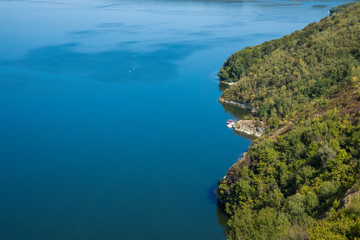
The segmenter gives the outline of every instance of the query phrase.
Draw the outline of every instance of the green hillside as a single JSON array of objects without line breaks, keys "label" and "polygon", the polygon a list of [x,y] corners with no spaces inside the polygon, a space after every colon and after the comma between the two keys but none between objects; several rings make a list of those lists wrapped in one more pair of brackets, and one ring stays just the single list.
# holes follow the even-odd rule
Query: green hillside
[{"label": "green hillside", "polygon": [[219,73],[220,80],[235,83],[225,90],[220,98],[245,103],[255,110],[253,118],[263,120],[268,126],[268,133],[254,141],[246,155],[231,167],[224,178],[219,182],[218,193],[220,199],[231,218],[228,224],[228,239],[360,239],[360,124],[359,120],[360,100],[360,3],[356,3],[304,28],[280,39],[274,40],[252,47],[246,48],[232,55],[224,64]]}]

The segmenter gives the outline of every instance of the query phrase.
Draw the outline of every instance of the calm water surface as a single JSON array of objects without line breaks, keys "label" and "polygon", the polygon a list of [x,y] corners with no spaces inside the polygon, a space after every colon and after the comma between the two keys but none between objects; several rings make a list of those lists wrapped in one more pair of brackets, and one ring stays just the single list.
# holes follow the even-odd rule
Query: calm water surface
[{"label": "calm water surface", "polygon": [[240,117],[243,113],[225,108],[216,101],[220,93],[216,73],[229,55],[239,49],[287,34],[327,15],[328,8],[340,3],[335,1],[239,1],[113,0],[78,0],[8,1],[0,0],[0,239],[72,240],[99,239],[224,239],[224,217],[218,210],[212,194],[217,182],[231,165],[247,148],[251,141],[225,128],[225,121],[231,117]]}]

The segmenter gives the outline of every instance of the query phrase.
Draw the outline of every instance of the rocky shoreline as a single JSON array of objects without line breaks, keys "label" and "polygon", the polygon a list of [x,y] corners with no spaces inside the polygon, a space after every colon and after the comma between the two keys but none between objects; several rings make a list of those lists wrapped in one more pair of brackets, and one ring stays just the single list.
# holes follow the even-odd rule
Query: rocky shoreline
[{"label": "rocky shoreline", "polygon": [[236,83],[234,82],[228,82],[222,81],[220,82],[229,86],[233,85],[234,84]]},{"label": "rocky shoreline", "polygon": [[246,103],[242,103],[235,101],[230,100],[226,100],[220,97],[218,100],[218,101],[222,103],[226,103],[232,105],[240,107],[247,110],[251,111],[252,113],[255,112],[255,109],[250,108]]},{"label": "rocky shoreline", "polygon": [[263,123],[258,121],[252,120],[238,120],[240,121],[236,121],[233,127],[233,130],[236,132],[240,133],[244,133],[248,135],[252,135],[258,137],[262,136],[265,132],[266,129]]},{"label": "rocky shoreline", "polygon": [[[244,134],[251,135],[258,137],[262,136],[265,132],[266,128],[263,122],[254,120],[240,120],[234,122],[230,124],[227,124],[228,128],[232,128],[235,132]],[[224,103],[239,107],[248,110],[252,112],[252,113],[255,112],[255,109],[250,108],[246,103],[242,103],[234,101],[228,100],[222,99],[224,98],[220,98],[217,100],[221,103]]]}]

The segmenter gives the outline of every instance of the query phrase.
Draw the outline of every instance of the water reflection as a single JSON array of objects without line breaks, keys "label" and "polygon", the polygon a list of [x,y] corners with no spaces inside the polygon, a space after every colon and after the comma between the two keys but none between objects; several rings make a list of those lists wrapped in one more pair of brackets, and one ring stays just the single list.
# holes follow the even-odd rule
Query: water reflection
[{"label": "water reflection", "polygon": [[229,219],[228,215],[226,215],[224,211],[220,208],[218,208],[216,214],[218,218],[218,224],[223,227],[226,228],[227,224],[227,222]]},{"label": "water reflection", "polygon": [[227,84],[221,81],[220,82],[218,86],[219,90],[222,92],[226,90],[230,85]]},{"label": "water reflection", "polygon": [[221,103],[226,113],[230,113],[232,115],[237,119],[239,120],[244,118],[246,116],[251,114],[251,112],[242,108],[225,103]]}]

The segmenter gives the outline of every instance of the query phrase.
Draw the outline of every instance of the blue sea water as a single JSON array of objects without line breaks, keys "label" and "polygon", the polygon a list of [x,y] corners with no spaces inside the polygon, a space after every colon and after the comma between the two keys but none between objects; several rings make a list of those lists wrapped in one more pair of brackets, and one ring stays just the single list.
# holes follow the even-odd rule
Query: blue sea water
[{"label": "blue sea water", "polygon": [[219,210],[212,194],[217,182],[250,145],[252,140],[235,134],[224,126],[227,118],[240,118],[243,113],[230,108],[224,108],[217,100],[221,93],[216,75],[220,67],[230,54],[244,47],[253,45],[288,34],[328,15],[328,9],[343,2],[337,1],[257,0],[251,1],[229,0],[71,0],[0,0],[0,239],[9,240],[154,239],[224,239],[226,217]]}]

